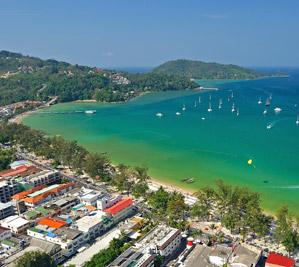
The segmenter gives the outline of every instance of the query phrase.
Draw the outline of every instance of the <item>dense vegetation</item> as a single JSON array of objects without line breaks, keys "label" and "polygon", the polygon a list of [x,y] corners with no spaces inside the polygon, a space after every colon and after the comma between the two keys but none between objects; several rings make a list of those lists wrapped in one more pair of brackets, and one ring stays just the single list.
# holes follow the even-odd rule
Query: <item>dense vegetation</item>
[{"label": "dense vegetation", "polygon": [[113,239],[110,243],[108,248],[100,251],[100,252],[94,255],[89,261],[84,264],[84,267],[105,267],[115,259],[130,246],[127,242],[128,241],[126,237],[122,237],[118,239]]},{"label": "dense vegetation", "polygon": [[10,163],[14,160],[14,154],[11,150],[7,149],[1,149],[0,147],[0,171],[4,170],[8,168]]},{"label": "dense vegetation", "polygon": [[19,258],[18,259],[16,263],[16,267],[55,267],[56,265],[50,256],[46,253],[38,251],[29,251],[31,252],[26,252],[24,255]]},{"label": "dense vegetation", "polygon": [[245,68],[235,65],[227,65],[215,63],[208,63],[200,61],[188,60],[181,59],[179,60],[169,61],[159,66],[153,70],[154,73],[179,76],[197,79],[254,79],[262,76],[263,74],[253,70]]},{"label": "dense vegetation", "polygon": [[0,55],[0,86],[0,105],[7,104],[27,100],[40,100],[44,101],[48,100],[50,96],[58,96],[58,101],[64,102],[87,99],[94,99],[98,101],[114,102],[117,101],[125,101],[145,91],[152,90],[152,91],[179,90],[190,88],[194,88],[198,86],[187,78],[168,75],[151,73],[143,74],[132,74],[120,72],[116,72],[89,67],[70,64],[53,60],[42,60],[38,58],[26,56],[1,50]]}]

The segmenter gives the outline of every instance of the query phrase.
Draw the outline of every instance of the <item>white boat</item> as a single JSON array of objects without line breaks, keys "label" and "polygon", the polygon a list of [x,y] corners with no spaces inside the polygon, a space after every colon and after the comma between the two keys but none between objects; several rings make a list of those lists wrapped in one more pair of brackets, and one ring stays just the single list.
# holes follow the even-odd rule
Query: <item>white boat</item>
[{"label": "white boat", "polygon": [[156,113],[157,118],[158,117],[162,117],[164,115],[161,113]]},{"label": "white boat", "polygon": [[281,112],[283,110],[281,108],[277,107],[273,109],[275,110],[274,111],[276,114]]},{"label": "white boat", "polygon": [[211,101],[212,97],[210,93],[209,98],[210,102]]},{"label": "white boat", "polygon": [[269,97],[270,100],[272,100],[272,92]]},{"label": "white boat", "polygon": [[86,110],[85,113],[88,114],[92,114],[96,113],[96,110]]},{"label": "white boat", "polygon": [[270,129],[274,126],[270,123],[268,124],[267,124],[266,128],[269,129]]},{"label": "white boat", "polygon": [[229,101],[227,102],[230,102],[230,98],[229,95],[227,100]]},{"label": "white boat", "polygon": [[205,117],[200,118],[203,120],[205,120]]},{"label": "white boat", "polygon": [[263,112],[263,115],[266,115],[267,114],[267,110],[266,108]]},{"label": "white boat", "polygon": [[219,99],[219,103],[218,108],[221,109],[222,107],[222,99]]},{"label": "white boat", "polygon": [[210,112],[212,112],[211,103],[210,101],[209,103],[209,107],[207,111]]},{"label": "white boat", "polygon": [[299,115],[297,115],[296,125],[299,125]]},{"label": "white boat", "polygon": [[261,98],[259,98],[258,103],[260,106],[262,103],[262,102]]},{"label": "white boat", "polygon": [[197,102],[195,100],[194,107],[195,109],[197,106]]},{"label": "white boat", "polygon": [[235,112],[235,108],[234,103],[233,103],[231,111],[232,113]]},{"label": "white boat", "polygon": [[234,98],[234,95],[232,91],[231,98]]},{"label": "white boat", "polygon": [[185,105],[183,105],[182,110],[183,111],[187,110],[186,109]]},{"label": "white boat", "polygon": [[182,114],[180,112],[176,112],[177,117],[178,116]]},{"label": "white boat", "polygon": [[236,115],[239,116],[239,108],[235,109],[237,110]]},{"label": "white boat", "polygon": [[201,97],[199,96],[198,101],[199,105],[201,102]]}]

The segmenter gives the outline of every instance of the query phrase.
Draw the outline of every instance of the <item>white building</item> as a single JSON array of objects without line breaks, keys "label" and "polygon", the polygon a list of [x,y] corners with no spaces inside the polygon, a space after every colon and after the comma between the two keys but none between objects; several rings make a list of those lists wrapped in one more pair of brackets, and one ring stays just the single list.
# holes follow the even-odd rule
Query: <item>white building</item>
[{"label": "white building", "polygon": [[10,229],[11,232],[16,234],[23,233],[24,233],[29,226],[29,221],[17,215],[16,215],[5,218],[1,222],[1,226],[6,228]]},{"label": "white building", "polygon": [[97,208],[102,211],[113,206],[114,205],[118,202],[122,200],[122,196],[120,195],[112,195],[114,196],[109,195],[105,195],[103,196],[97,200]]},{"label": "white building", "polygon": [[1,225],[0,227],[0,241],[2,241],[2,240],[11,238],[12,234],[10,230],[10,229],[2,227]]},{"label": "white building", "polygon": [[5,218],[14,214],[14,210],[13,205],[11,202],[6,202],[8,203],[0,203],[0,220],[4,219]]},{"label": "white building", "polygon": [[104,194],[101,192],[97,191],[88,189],[84,189],[83,193],[79,196],[80,202],[86,205],[90,205],[95,206],[97,205],[97,200]]},{"label": "white building", "polygon": [[75,226],[78,230],[88,234],[90,239],[91,239],[95,238],[101,234],[113,225],[113,221],[111,217],[107,213],[100,211],[95,211],[90,213],[90,214],[79,219],[74,223]]},{"label": "white building", "polygon": [[139,241],[135,244],[135,247],[139,250],[146,250],[151,249],[156,254],[166,257],[170,256],[180,245],[181,243],[181,234],[180,230],[166,226],[167,225],[159,225],[151,231]]},{"label": "white building", "polygon": [[61,175],[59,171],[46,170],[23,178],[23,183],[29,184],[30,185],[34,187],[40,185],[47,185],[54,184],[60,182],[61,178]]},{"label": "white building", "polygon": [[0,202],[5,203],[11,200],[11,196],[19,192],[18,185],[13,180],[7,181],[8,180],[4,180],[0,182]]}]

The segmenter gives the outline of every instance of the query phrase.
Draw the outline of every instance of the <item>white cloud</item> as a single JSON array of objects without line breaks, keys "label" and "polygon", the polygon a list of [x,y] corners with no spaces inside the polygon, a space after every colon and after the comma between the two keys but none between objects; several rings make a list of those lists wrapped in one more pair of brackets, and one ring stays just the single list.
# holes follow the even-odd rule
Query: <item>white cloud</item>
[{"label": "white cloud", "polygon": [[107,52],[102,53],[102,56],[109,57],[111,57],[115,54],[113,52],[109,51]]}]

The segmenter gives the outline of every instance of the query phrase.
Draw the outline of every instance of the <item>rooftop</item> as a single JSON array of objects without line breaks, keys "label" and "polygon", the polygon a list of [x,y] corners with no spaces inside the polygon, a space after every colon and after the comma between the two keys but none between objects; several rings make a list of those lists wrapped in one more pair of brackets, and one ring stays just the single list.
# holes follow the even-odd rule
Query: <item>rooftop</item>
[{"label": "rooftop", "polygon": [[4,227],[8,227],[9,226],[13,228],[18,228],[23,226],[29,223],[29,221],[20,217],[17,215],[13,215],[8,217],[3,220],[2,221],[1,225]]},{"label": "rooftop", "polygon": [[0,202],[0,210],[8,208],[12,206],[12,203],[10,202],[4,203]]},{"label": "rooftop", "polygon": [[107,217],[106,213],[98,210],[98,211],[91,212],[90,214],[81,218],[76,221],[76,224],[80,230],[85,231],[86,231],[101,222],[105,219],[107,219]]},{"label": "rooftop", "polygon": [[275,253],[271,252],[271,254],[270,252],[266,261],[266,267],[267,265],[268,264],[274,264],[276,266],[293,267],[295,266],[295,261],[291,258]]},{"label": "rooftop", "polygon": [[66,225],[68,224],[64,221],[56,219],[50,218],[44,218],[37,222],[39,223],[36,224],[40,225],[44,225],[52,228],[57,229]]},{"label": "rooftop", "polygon": [[112,215],[114,215],[128,207],[132,205],[133,203],[133,202],[132,198],[126,198],[122,200],[117,203],[111,207],[103,211],[109,213]]},{"label": "rooftop", "polygon": [[57,235],[66,237],[69,240],[73,240],[75,239],[82,234],[82,232],[78,230],[69,228],[67,227],[62,227],[60,228],[56,230],[55,229],[55,234],[57,234]]}]

